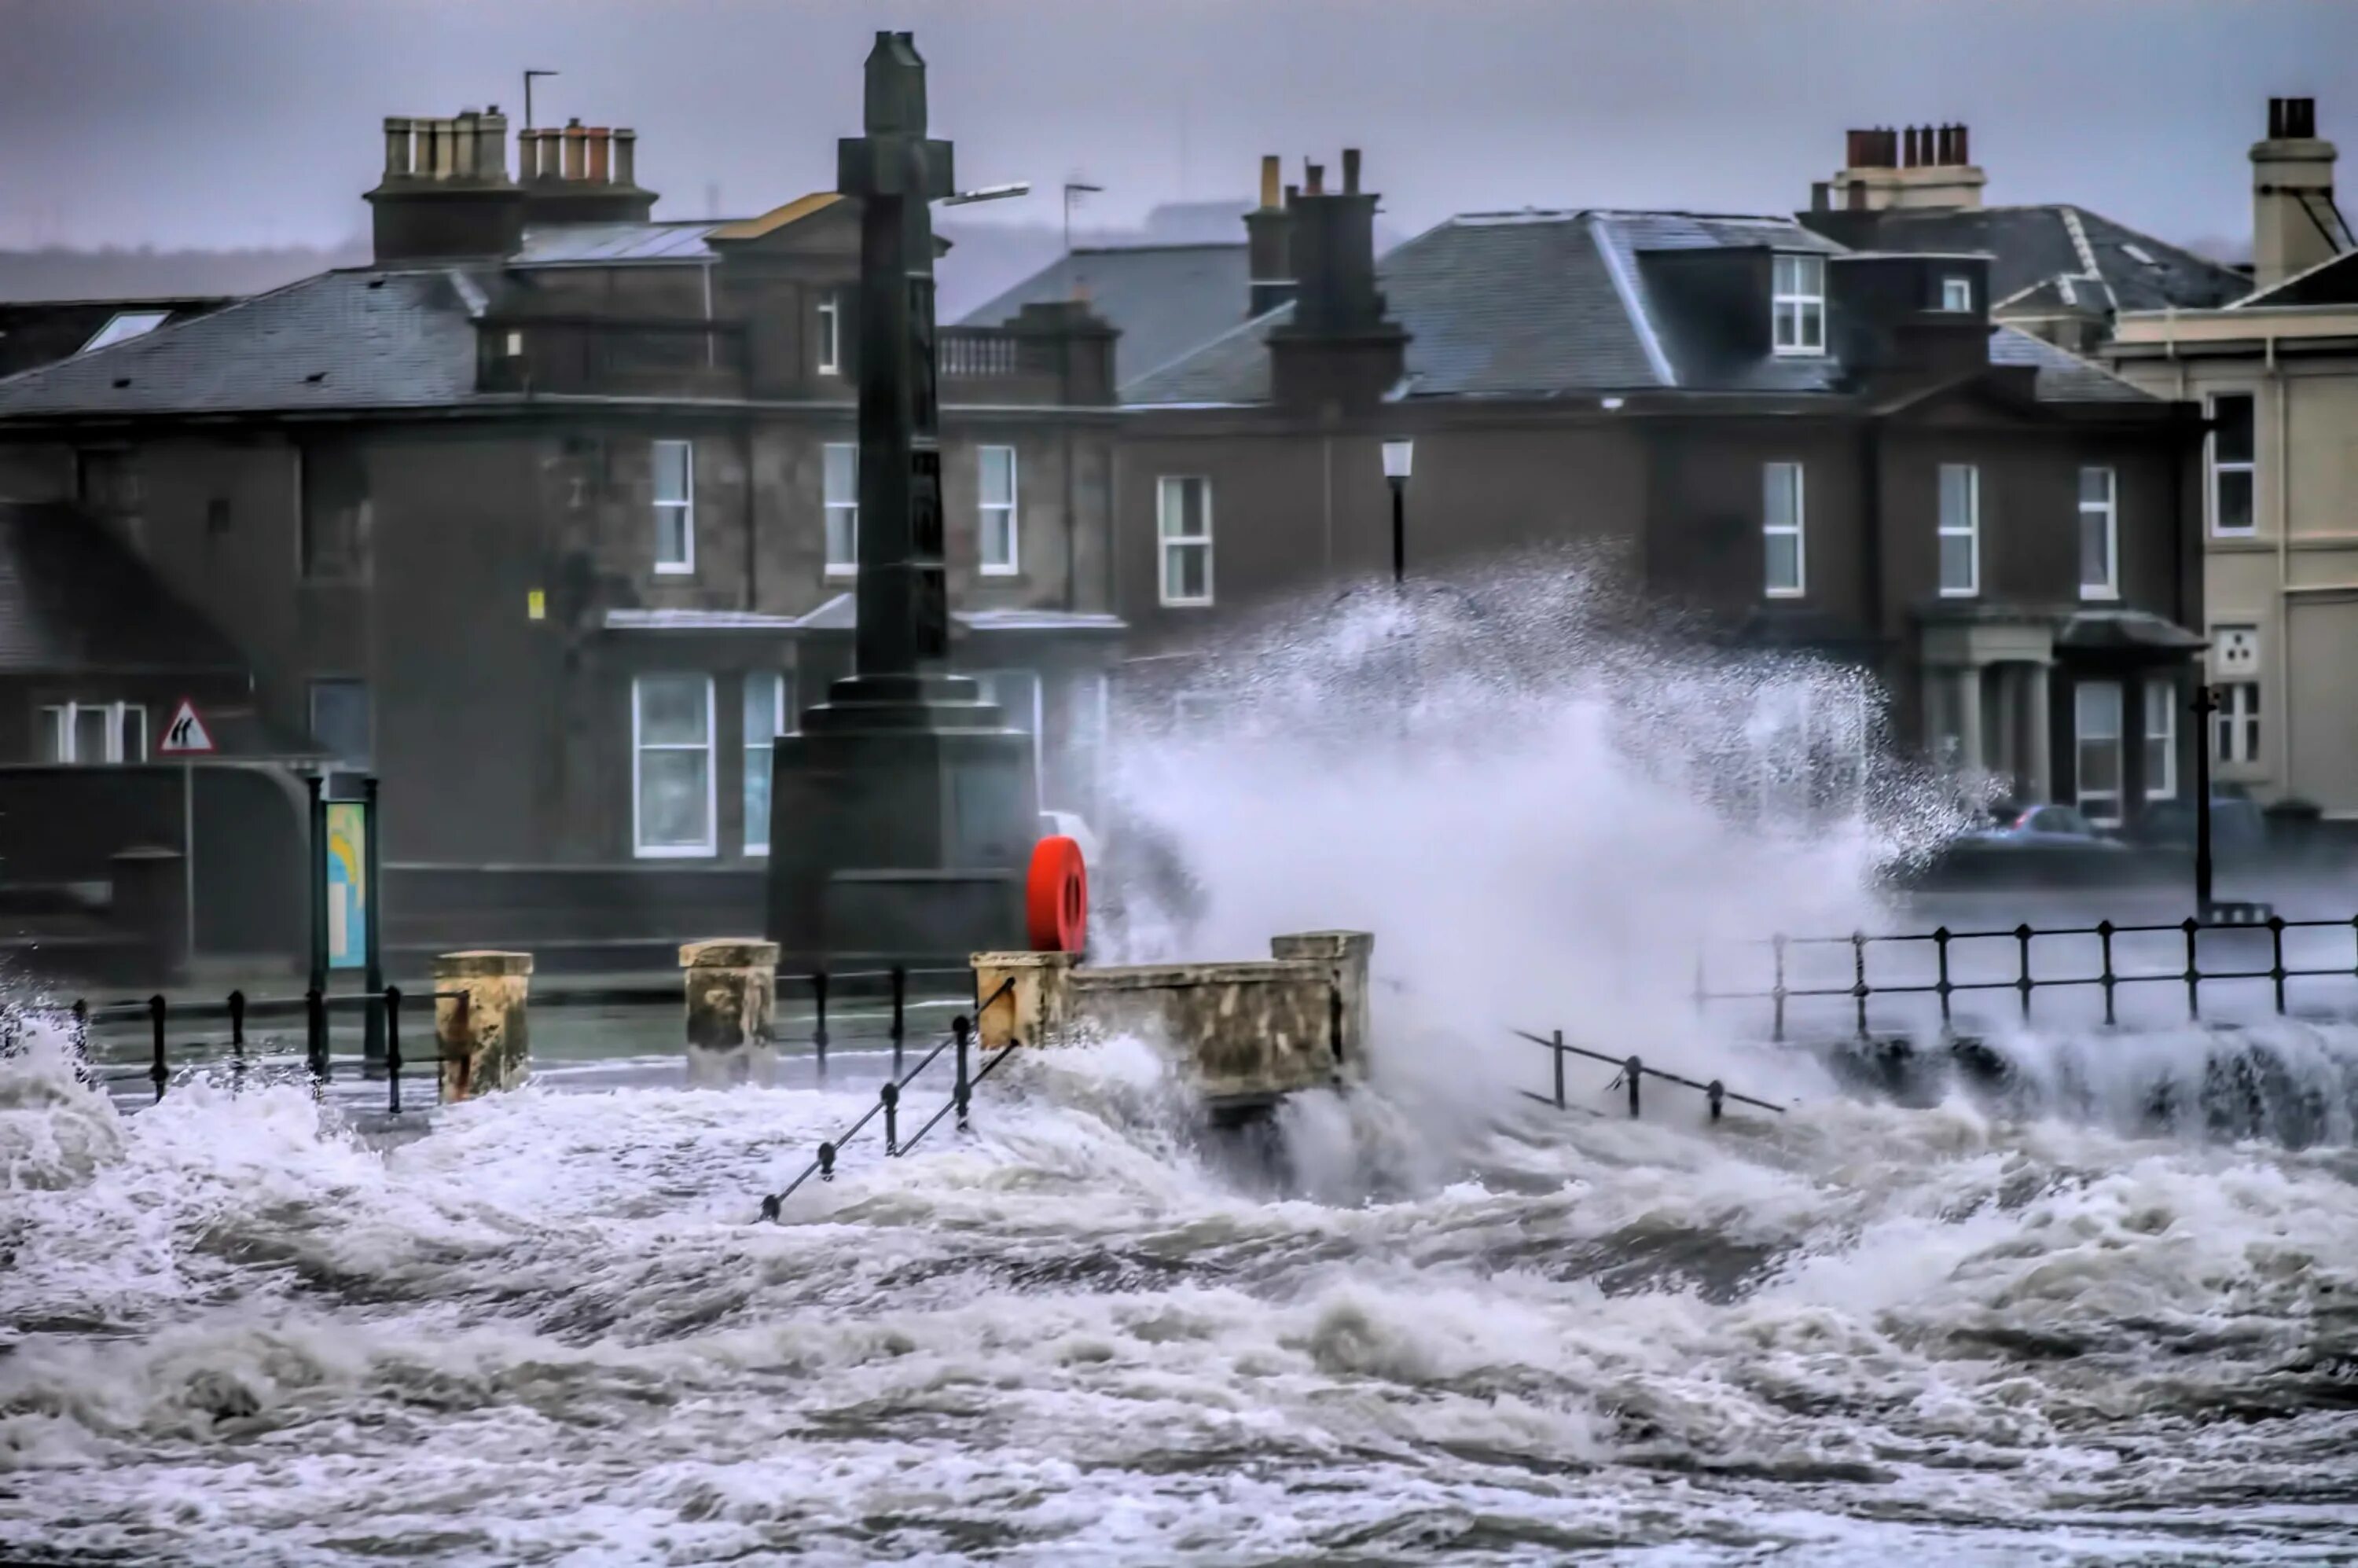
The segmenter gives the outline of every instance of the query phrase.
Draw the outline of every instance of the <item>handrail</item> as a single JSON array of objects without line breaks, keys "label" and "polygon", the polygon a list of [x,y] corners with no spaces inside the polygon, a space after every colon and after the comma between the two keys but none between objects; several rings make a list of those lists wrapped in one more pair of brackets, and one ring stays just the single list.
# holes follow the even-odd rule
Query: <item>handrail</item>
[{"label": "handrail", "polygon": [[[824,1182],[833,1181],[837,1158],[881,1111],[885,1117],[886,1157],[896,1158],[910,1152],[949,1112],[956,1110],[960,1127],[965,1128],[973,1088],[1022,1042],[1013,1039],[977,1074],[968,1075],[968,1054],[973,1039],[973,1022],[962,1014],[953,1021],[951,1033],[905,1074],[888,1080],[880,1089],[878,1098],[842,1135],[820,1143],[816,1156],[783,1190],[762,1199],[760,1219],[775,1224],[785,1202],[816,1173]],[[956,1077],[951,1098],[904,1143],[896,1137],[899,1094],[954,1044],[956,1048]],[[1014,982],[1011,976],[977,1007],[977,1018],[1011,991]]]},{"label": "handrail", "polygon": [[1560,1030],[1546,1037],[1517,1028],[1511,1032],[1519,1037],[1550,1050],[1554,1054],[1553,1098],[1524,1090],[1525,1097],[1562,1110],[1568,1108],[1563,1065],[1565,1054],[1577,1055],[1622,1069],[1609,1087],[1627,1084],[1628,1112],[1633,1119],[1640,1113],[1641,1098],[1639,1087],[1642,1077],[1652,1076],[1706,1094],[1711,1120],[1720,1120],[1726,1099],[1782,1115],[1788,1108],[1727,1089],[1721,1080],[1700,1081],[1645,1065],[1639,1054],[1619,1058],[1564,1041]]},{"label": "handrail", "polygon": [[[2076,987],[2102,989],[2106,1025],[2117,1025],[2116,991],[2121,986],[2162,983],[2186,987],[2188,1019],[2201,1020],[2201,985],[2219,981],[2268,981],[2272,986],[2275,1012],[2288,1013],[2287,981],[2295,979],[2358,979],[2358,946],[2349,965],[2296,968],[2286,963],[2285,935],[2288,931],[2349,931],[2358,940],[2358,917],[2289,919],[2271,913],[2264,919],[2189,917],[2175,923],[2116,923],[2105,920],[2088,925],[1952,930],[1944,925],[1928,932],[1793,937],[1781,934],[1741,942],[1743,946],[1768,946],[1773,954],[1772,984],[1765,990],[1713,989],[1706,982],[1703,953],[1697,955],[1693,1000],[1698,1010],[1714,1001],[1762,1000],[1772,1003],[1771,1039],[1785,1040],[1787,1003],[1792,1000],[1842,998],[1852,1000],[1855,1032],[1867,1033],[1867,1002],[1874,996],[1931,996],[1937,999],[1943,1030],[1953,1025],[1952,999],[1956,993],[2014,990],[2024,1020],[2030,1018],[2033,990]],[[2100,943],[2100,966],[2095,973],[2035,977],[2031,972],[2030,945],[2049,937],[2096,937]],[[2266,935],[2270,947],[2268,967],[2204,970],[2199,963],[2198,938],[2203,931]],[[2176,935],[2183,940],[2182,967],[2151,972],[2124,972],[2115,966],[2114,943],[2122,936]],[[1871,948],[1931,944],[1937,970],[1931,981],[1868,982],[1867,960]],[[1952,969],[1951,947],[1958,942],[2011,940],[2016,946],[2014,974],[2006,978],[1957,979]],[[1849,984],[1790,985],[1787,960],[1792,949],[1847,946],[1852,957]]]}]

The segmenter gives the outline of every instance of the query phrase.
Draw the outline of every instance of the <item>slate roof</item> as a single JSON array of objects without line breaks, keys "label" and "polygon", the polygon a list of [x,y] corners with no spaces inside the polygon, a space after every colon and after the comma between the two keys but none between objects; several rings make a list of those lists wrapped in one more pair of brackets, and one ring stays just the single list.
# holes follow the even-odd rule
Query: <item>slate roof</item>
[{"label": "slate roof", "polygon": [[2341,254],[2288,277],[2269,289],[2248,296],[2228,308],[2262,308],[2358,304],[2358,249]]},{"label": "slate roof", "polygon": [[238,671],[248,667],[244,657],[215,625],[168,591],[136,556],[103,527],[70,505],[0,503],[0,674],[158,671]]},{"label": "slate roof", "polygon": [[475,399],[476,347],[471,313],[481,308],[483,294],[462,273],[436,269],[337,271],[320,275],[191,319],[174,322],[131,341],[0,380],[0,415],[208,413],[426,407]]},{"label": "slate roof", "polygon": [[1989,254],[1992,308],[2001,308],[2022,293],[2067,276],[2079,286],[2073,294],[2091,293],[2099,311],[2222,307],[2250,292],[2250,279],[2237,271],[2076,206],[2050,204],[1951,209],[1895,209],[1871,214],[1811,215],[1835,234],[1860,246],[1916,253],[1981,253]]},{"label": "slate roof", "polygon": [[1250,298],[1247,246],[1232,243],[1077,249],[964,316],[960,325],[996,326],[1017,315],[1025,305],[1086,298],[1095,313],[1117,328],[1115,378],[1118,385],[1151,373],[1241,321]]},{"label": "slate roof", "polygon": [[[1747,364],[1700,371],[1700,357],[1683,352],[1678,326],[1650,286],[1642,256],[1649,252],[1715,247],[1758,247],[1834,254],[1844,248],[1787,218],[1585,211],[1463,215],[1405,243],[1381,258],[1378,274],[1390,313],[1411,334],[1400,397],[1548,397],[1671,390],[1805,394],[1840,391],[1841,363],[1828,357],[1762,357]],[[1267,334],[1293,313],[1287,306],[1232,330],[1195,352],[1123,388],[1125,403],[1157,406],[1228,405],[1264,402],[1271,395]],[[2005,327],[1992,334],[1992,361],[2036,366],[2038,396],[2061,401],[2149,401],[2147,395],[2089,362]]]},{"label": "slate roof", "polygon": [[0,377],[72,357],[120,313],[166,311],[170,319],[184,319],[219,308],[232,301],[224,297],[209,297],[0,302]]}]

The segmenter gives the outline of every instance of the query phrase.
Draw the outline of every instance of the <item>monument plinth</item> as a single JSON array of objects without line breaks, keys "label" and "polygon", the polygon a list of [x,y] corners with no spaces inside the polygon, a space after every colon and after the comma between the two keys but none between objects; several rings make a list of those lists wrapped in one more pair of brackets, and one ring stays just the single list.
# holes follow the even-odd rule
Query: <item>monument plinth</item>
[{"label": "monument plinth", "polygon": [[936,383],[934,247],[929,202],[954,194],[951,144],[926,136],[925,67],[908,33],[881,33],[866,63],[864,135],[838,143],[838,191],[860,205],[861,265],[858,292],[859,497],[854,672],[803,714],[799,732],[776,741],[773,782],[768,932],[787,964],[965,964],[972,951],[1022,946],[1023,874],[1039,827],[1030,740],[1009,726],[971,679],[951,674]]}]

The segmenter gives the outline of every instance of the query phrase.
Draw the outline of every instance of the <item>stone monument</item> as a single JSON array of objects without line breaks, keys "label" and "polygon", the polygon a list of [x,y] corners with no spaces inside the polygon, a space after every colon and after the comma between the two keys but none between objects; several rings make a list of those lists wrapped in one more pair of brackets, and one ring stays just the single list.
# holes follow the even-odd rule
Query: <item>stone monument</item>
[{"label": "stone monument", "polygon": [[861,234],[857,346],[860,459],[854,672],[803,714],[799,732],[775,741],[767,933],[786,964],[849,968],[888,963],[964,965],[971,952],[1023,946],[1022,879],[1039,829],[1031,746],[969,678],[950,674],[936,349],[934,246],[929,203],[954,193],[951,144],[928,137],[924,63],[908,33],[880,33],[866,64],[864,135],[838,142],[838,192],[860,206]]}]

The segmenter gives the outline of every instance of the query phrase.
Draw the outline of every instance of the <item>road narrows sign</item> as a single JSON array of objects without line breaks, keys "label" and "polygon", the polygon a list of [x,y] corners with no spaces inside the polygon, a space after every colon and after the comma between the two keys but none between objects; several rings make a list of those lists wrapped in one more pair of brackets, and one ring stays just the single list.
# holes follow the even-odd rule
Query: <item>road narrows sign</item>
[{"label": "road narrows sign", "polygon": [[158,754],[172,755],[211,754],[216,751],[215,743],[190,700],[184,698],[176,708],[160,738],[157,748]]}]

